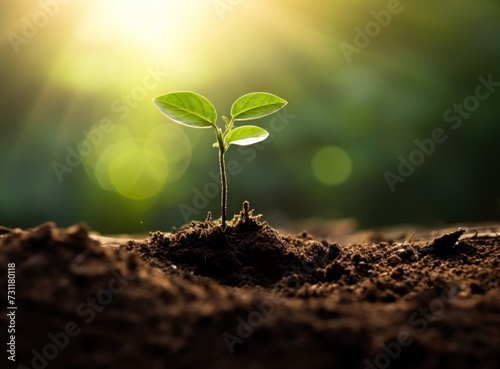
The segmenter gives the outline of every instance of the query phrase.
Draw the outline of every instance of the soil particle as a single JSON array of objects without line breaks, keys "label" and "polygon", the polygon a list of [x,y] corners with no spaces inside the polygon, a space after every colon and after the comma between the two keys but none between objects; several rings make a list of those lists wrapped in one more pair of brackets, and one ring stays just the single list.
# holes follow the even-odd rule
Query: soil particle
[{"label": "soil particle", "polygon": [[435,239],[428,247],[429,250],[437,255],[444,256],[450,255],[454,251],[454,247],[458,240],[465,232],[462,228],[454,232],[446,234],[440,237]]},{"label": "soil particle", "polygon": [[387,259],[387,261],[388,265],[393,266],[393,267],[399,265],[402,261],[402,260],[398,255],[394,254]]}]

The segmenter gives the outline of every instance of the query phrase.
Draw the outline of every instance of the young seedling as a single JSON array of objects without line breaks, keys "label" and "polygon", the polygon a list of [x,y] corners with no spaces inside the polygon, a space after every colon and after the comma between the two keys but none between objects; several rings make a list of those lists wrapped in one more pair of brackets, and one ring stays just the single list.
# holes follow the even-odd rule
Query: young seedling
[{"label": "young seedling", "polygon": [[221,223],[222,229],[226,229],[227,189],[225,162],[225,154],[231,144],[245,146],[260,142],[266,139],[270,135],[265,129],[251,125],[235,127],[235,122],[256,119],[272,114],[285,106],[288,102],[270,93],[257,92],[246,94],[235,101],[231,108],[231,119],[222,116],[225,126],[224,131],[216,125],[217,115],[216,109],[208,99],[194,92],[173,92],[153,98],[154,103],[163,114],[175,122],[193,128],[211,128],[215,129],[216,141],[213,146],[219,148],[219,160],[221,183]]}]

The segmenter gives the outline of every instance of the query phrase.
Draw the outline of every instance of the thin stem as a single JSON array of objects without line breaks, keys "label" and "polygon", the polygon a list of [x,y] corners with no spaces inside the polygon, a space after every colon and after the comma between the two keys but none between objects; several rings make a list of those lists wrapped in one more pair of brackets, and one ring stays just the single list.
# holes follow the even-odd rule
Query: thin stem
[{"label": "thin stem", "polygon": [[223,231],[226,227],[226,219],[227,197],[227,193],[226,174],[225,165],[224,152],[220,150],[219,155],[220,166],[221,178],[221,208],[222,226]]},{"label": "thin stem", "polygon": [[216,128],[216,135],[219,147],[219,159],[221,182],[221,217],[222,229],[225,230],[226,226],[226,220],[227,198],[227,192],[228,192],[226,180],[225,155],[225,150],[224,141],[220,129]]}]

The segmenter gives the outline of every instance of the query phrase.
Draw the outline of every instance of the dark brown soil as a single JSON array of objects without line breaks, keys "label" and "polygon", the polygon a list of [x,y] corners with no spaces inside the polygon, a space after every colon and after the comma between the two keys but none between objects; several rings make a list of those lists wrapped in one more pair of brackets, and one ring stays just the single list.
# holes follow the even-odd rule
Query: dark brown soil
[{"label": "dark brown soil", "polygon": [[6,359],[9,355],[4,349],[6,367],[35,368],[411,368],[498,368],[500,364],[500,237],[495,232],[477,233],[469,229],[441,234],[427,241],[394,242],[382,233],[376,234],[377,243],[367,242],[340,245],[331,240],[315,240],[305,233],[295,236],[283,236],[258,218],[243,210],[223,231],[215,221],[195,222],[172,233],[155,232],[144,242],[127,242],[120,247],[106,247],[94,240],[82,225],[60,230],[50,223],[30,230],[0,228],[0,268],[4,310],[0,316],[2,344],[8,347],[7,286],[8,263],[15,263],[16,288],[15,363]]},{"label": "dark brown soil", "polygon": [[[147,242],[139,243],[131,241],[125,245],[126,250],[138,252],[143,259],[156,261],[166,272],[171,271],[173,265],[197,275],[209,277],[213,280],[228,286],[260,286],[269,288],[280,282],[290,280],[290,276],[305,269],[311,271],[319,267],[324,267],[339,254],[340,248],[335,244],[321,243],[312,239],[305,234],[298,237],[282,236],[266,223],[260,221],[260,216],[253,216],[251,211],[242,210],[223,231],[219,223],[210,219],[204,222],[193,222],[170,235],[160,232],[152,232]],[[312,276],[305,274],[303,279],[309,281]]]}]

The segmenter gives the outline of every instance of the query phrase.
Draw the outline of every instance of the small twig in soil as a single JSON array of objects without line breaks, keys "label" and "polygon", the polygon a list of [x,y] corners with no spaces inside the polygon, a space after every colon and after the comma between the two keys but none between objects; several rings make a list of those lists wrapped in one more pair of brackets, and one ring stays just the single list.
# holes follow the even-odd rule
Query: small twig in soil
[{"label": "small twig in soil", "polygon": [[243,206],[243,222],[247,222],[249,219],[249,203],[248,201],[244,201]]}]

